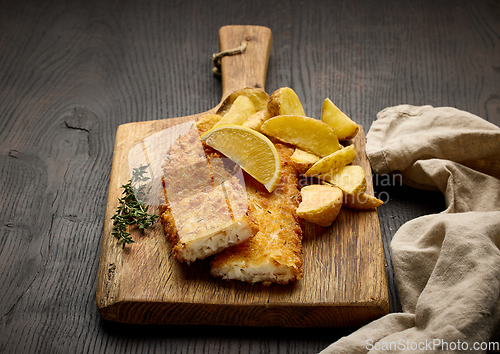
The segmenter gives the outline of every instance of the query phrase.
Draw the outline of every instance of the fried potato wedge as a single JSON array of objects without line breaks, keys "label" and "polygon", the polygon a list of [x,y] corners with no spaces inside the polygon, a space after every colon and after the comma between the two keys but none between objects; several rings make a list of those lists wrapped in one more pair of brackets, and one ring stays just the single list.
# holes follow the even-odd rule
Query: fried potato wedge
[{"label": "fried potato wedge", "polygon": [[321,158],[313,154],[307,152],[298,148],[296,148],[294,152],[290,158],[292,164],[297,170],[300,174],[304,174],[308,170]]},{"label": "fried potato wedge", "polygon": [[374,210],[378,207],[384,204],[384,202],[374,196],[369,195],[365,193],[358,194],[352,195],[353,194],[344,193],[343,206],[349,208],[361,210]]},{"label": "fried potato wedge", "polygon": [[245,120],[250,116],[256,113],[255,106],[249,98],[245,96],[238,96],[227,113],[222,117],[220,121],[215,124],[214,127],[225,125],[242,125]]},{"label": "fried potato wedge", "polygon": [[324,174],[319,175],[318,178],[325,181],[329,182],[335,185],[347,193],[355,195],[356,194],[360,194],[365,192],[367,187],[366,174],[362,167],[355,165],[347,165],[335,170],[332,170]]},{"label": "fried potato wedge", "polygon": [[316,119],[308,117],[296,115],[280,115],[268,119],[261,127],[261,132],[265,134],[273,137],[281,141],[294,145],[299,148],[320,157],[328,156],[339,149],[339,143],[336,135],[333,129],[328,125]]},{"label": "fried potato wedge", "polygon": [[272,117],[267,109],[263,109],[250,116],[244,121],[242,125],[249,128],[253,129],[260,132],[260,128],[264,122],[270,118]]},{"label": "fried potato wedge", "polygon": [[359,126],[339,109],[328,97],[324,101],[322,108],[322,121],[324,122],[333,128],[337,135],[339,140],[348,140],[354,138],[357,134],[359,130]]},{"label": "fried potato wedge", "polygon": [[217,123],[221,120],[222,116],[221,116],[217,114],[208,114],[198,118],[196,122],[197,129],[202,133],[203,133],[209,130]]},{"label": "fried potato wedge", "polygon": [[232,93],[226,98],[218,109],[216,113],[222,116],[224,116],[230,109],[235,100],[240,96],[244,96],[250,99],[254,105],[256,111],[259,111],[263,109],[267,109],[267,107],[270,97],[268,93],[263,90],[259,88],[245,88],[243,89],[237,90]]},{"label": "fried potato wedge", "polygon": [[302,188],[301,191],[302,200],[297,209],[297,215],[306,220],[324,227],[327,227],[331,225],[337,217],[343,204],[343,191],[338,187],[330,185],[309,185]]},{"label": "fried potato wedge", "polygon": [[305,116],[304,110],[302,105],[297,95],[294,90],[288,87],[282,87],[274,92],[270,97],[267,107],[268,110],[272,116],[285,115],[294,115]]},{"label": "fried potato wedge", "polygon": [[325,173],[329,171],[337,169],[350,163],[356,158],[357,155],[354,144],[351,144],[321,159],[312,165],[304,174],[306,176],[313,176]]}]

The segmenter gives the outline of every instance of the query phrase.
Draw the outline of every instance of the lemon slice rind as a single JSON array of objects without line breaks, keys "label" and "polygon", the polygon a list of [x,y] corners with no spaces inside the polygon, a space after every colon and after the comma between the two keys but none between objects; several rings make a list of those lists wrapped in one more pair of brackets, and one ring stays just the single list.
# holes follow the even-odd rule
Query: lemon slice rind
[{"label": "lemon slice rind", "polygon": [[270,193],[274,190],[281,180],[281,165],[276,147],[265,135],[252,129],[239,125],[222,125],[213,128],[206,132],[201,136],[201,140],[205,141],[208,145],[220,152],[240,166],[245,171],[265,186]]}]

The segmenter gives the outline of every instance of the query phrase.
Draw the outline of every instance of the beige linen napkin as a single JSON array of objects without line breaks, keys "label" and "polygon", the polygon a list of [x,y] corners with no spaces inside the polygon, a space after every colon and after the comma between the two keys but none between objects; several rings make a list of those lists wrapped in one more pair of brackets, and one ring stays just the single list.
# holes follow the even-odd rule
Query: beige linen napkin
[{"label": "beige linen napkin", "polygon": [[405,183],[417,188],[440,190],[445,196],[446,208],[442,213],[424,216],[407,222],[394,235],[391,246],[395,274],[398,285],[403,312],[390,314],[363,327],[326,348],[320,353],[483,353],[500,349],[499,341],[495,333],[500,322],[500,166],[500,128],[472,114],[449,107],[441,107],[400,105],[380,111],[367,136],[367,154],[375,173],[382,174],[393,172],[401,173]]}]

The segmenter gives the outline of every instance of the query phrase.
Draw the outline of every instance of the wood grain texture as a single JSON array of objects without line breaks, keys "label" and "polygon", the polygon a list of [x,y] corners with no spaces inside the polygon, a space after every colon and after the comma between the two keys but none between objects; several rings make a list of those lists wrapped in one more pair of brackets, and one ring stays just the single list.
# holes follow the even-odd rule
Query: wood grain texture
[{"label": "wood grain texture", "polygon": [[[329,97],[368,132],[377,112],[386,107],[403,103],[458,107],[500,126],[500,3],[494,0],[395,1],[266,1],[238,2],[223,0],[216,3],[204,1],[69,1],[0,0],[0,210],[0,282],[2,289],[0,308],[0,350],[10,353],[315,353],[356,328],[322,329],[243,328],[202,326],[156,326],[124,325],[101,320],[94,304],[102,234],[116,130],[120,124],[191,115],[213,108],[221,98],[222,82],[211,74],[211,54],[219,50],[216,33],[220,27],[230,24],[269,26],[274,35],[266,82],[268,93],[284,85],[295,88],[308,114],[318,118],[324,98]],[[375,193],[388,202],[378,210],[386,258],[391,312],[401,310],[388,246],[396,230],[409,219],[445,209],[441,194],[413,190],[385,176],[374,176]]]}]

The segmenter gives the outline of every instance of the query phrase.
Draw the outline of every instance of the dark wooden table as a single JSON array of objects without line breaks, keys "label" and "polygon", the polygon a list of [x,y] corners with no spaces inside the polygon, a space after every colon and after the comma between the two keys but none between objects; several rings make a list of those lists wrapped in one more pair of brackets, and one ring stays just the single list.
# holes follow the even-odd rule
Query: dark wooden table
[{"label": "dark wooden table", "polygon": [[[291,329],[122,325],[103,321],[96,310],[95,295],[104,214],[116,130],[119,124],[189,115],[210,109],[220,101],[221,81],[212,74],[211,54],[218,51],[218,28],[232,23],[270,26],[274,37],[266,87],[269,93],[282,86],[294,87],[309,116],[320,117],[322,100],[328,97],[368,131],[378,112],[385,107],[404,103],[418,105],[450,106],[469,111],[500,126],[500,1],[453,1],[400,1],[204,1],[13,1],[1,0],[0,5],[0,291],[0,353],[316,353],[354,328]],[[416,191],[386,176],[374,176],[376,193],[389,201],[378,210],[386,254],[387,272],[392,312],[401,311],[388,246],[397,228],[410,219],[443,210],[445,201],[439,193]]]}]

